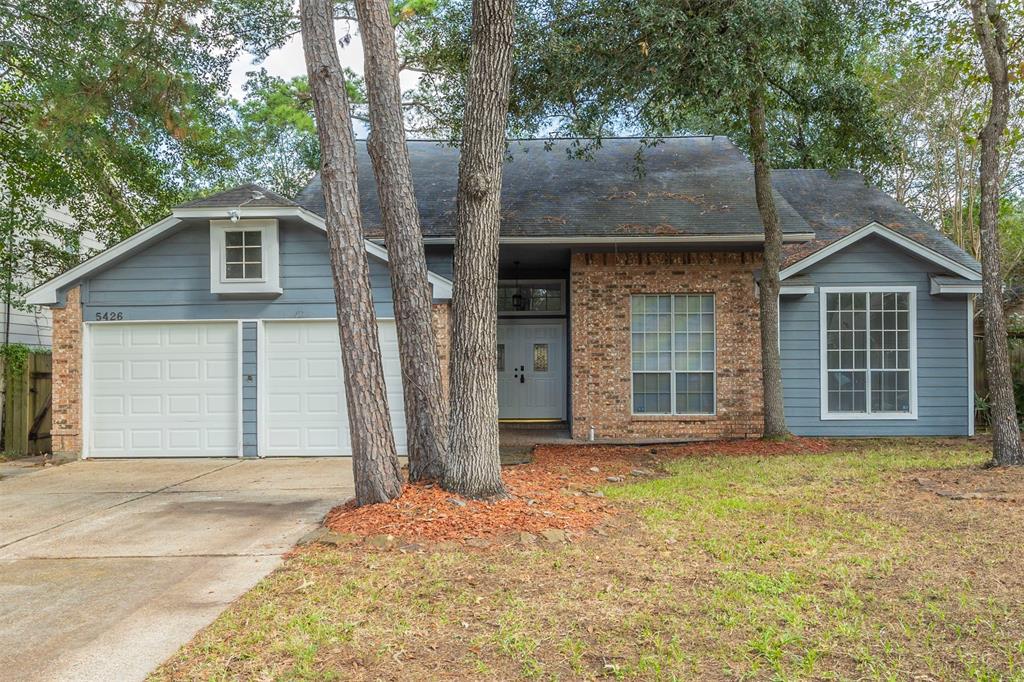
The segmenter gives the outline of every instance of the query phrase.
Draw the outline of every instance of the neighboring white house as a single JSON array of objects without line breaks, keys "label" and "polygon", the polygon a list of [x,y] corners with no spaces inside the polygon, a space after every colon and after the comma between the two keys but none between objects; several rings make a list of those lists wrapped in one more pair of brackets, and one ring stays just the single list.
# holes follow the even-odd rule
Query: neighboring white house
[{"label": "neighboring white house", "polygon": [[[0,305],[0,345],[8,343],[14,344],[19,343],[34,347],[46,347],[51,347],[52,325],[51,311],[48,307],[32,306],[28,310],[12,308],[6,305]],[[80,236],[80,252],[83,256],[102,249],[106,247],[91,233],[86,233]],[[45,211],[46,219],[70,226],[74,225],[73,219],[65,210],[49,207]],[[36,281],[23,281],[25,285],[34,286],[42,282]],[[42,238],[55,242],[54,238],[44,234]]]}]

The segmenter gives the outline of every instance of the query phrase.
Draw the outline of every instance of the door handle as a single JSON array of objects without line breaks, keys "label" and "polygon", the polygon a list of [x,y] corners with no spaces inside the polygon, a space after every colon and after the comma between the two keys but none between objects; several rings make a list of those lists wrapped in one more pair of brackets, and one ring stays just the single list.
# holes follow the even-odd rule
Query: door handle
[{"label": "door handle", "polygon": [[525,383],[525,375],[520,375],[520,383]]}]

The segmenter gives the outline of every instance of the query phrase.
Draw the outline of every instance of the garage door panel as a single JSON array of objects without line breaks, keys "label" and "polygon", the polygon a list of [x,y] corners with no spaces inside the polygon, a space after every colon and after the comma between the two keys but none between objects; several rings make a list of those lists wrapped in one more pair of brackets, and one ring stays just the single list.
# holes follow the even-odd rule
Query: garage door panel
[{"label": "garage door panel", "polygon": [[158,380],[162,380],[162,361],[158,360],[151,360],[147,361],[139,360],[127,360],[128,370],[127,375],[129,381]]},{"label": "garage door panel", "polygon": [[100,415],[119,416],[124,416],[125,412],[124,408],[125,402],[123,398],[118,396],[109,396],[107,397],[99,397],[93,400],[93,408],[96,414]]},{"label": "garage door panel", "polygon": [[136,323],[90,325],[89,396],[89,455],[94,457],[233,456],[238,455],[238,392],[240,384],[238,373],[238,325],[234,322],[209,323]]},{"label": "garage door panel", "polygon": [[[273,456],[324,455],[352,455],[337,324],[332,321],[269,321],[264,323],[264,345],[268,375],[264,388],[266,411],[264,418],[265,446],[261,447],[261,454]],[[386,321],[380,323],[381,350],[391,419],[399,452],[405,454],[405,423],[400,369],[394,323]]]},{"label": "garage door panel", "polygon": [[146,395],[134,394],[129,397],[129,413],[133,416],[150,416],[159,415],[163,408],[163,403],[159,395]]},{"label": "garage door panel", "polygon": [[155,325],[142,325],[128,328],[128,334],[129,340],[127,345],[130,347],[160,347],[163,339],[165,330],[161,326]]},{"label": "garage door panel", "polygon": [[311,380],[327,380],[336,381],[341,378],[340,353],[339,349],[339,358],[323,358],[306,360],[303,364],[305,378]]}]

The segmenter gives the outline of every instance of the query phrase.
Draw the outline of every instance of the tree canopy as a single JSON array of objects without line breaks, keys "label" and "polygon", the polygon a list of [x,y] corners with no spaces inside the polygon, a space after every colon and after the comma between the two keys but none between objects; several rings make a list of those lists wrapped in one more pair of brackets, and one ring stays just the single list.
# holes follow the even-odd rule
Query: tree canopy
[{"label": "tree canopy", "polygon": [[[157,217],[178,199],[191,193],[209,176],[233,165],[230,151],[219,140],[226,118],[221,94],[227,87],[230,65],[242,48],[261,56],[281,43],[291,26],[291,0],[187,0],[176,2],[122,2],[118,0],[4,0],[0,2],[0,180],[0,234],[4,235],[0,266],[4,305],[17,305],[27,284],[78,257],[78,234],[89,230],[105,242],[118,241]],[[76,229],[47,218],[46,207],[60,207],[74,219]]]}]

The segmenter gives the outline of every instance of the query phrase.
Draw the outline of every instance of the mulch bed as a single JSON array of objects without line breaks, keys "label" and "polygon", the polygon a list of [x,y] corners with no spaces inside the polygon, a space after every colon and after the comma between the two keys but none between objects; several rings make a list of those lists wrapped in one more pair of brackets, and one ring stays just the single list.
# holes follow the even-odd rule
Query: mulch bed
[{"label": "mulch bed", "polygon": [[358,508],[350,503],[335,508],[326,516],[325,525],[332,531],[360,536],[389,535],[410,542],[464,542],[471,539],[493,539],[521,533],[539,534],[553,529],[580,534],[601,525],[623,509],[605,499],[597,488],[607,483],[656,476],[665,460],[688,456],[815,454],[831,450],[831,444],[826,440],[797,438],[781,442],[754,440],[722,441],[656,446],[547,445],[536,447],[532,463],[505,468],[502,474],[510,497],[493,502],[462,499],[432,484],[406,484],[402,495],[392,502]]}]

